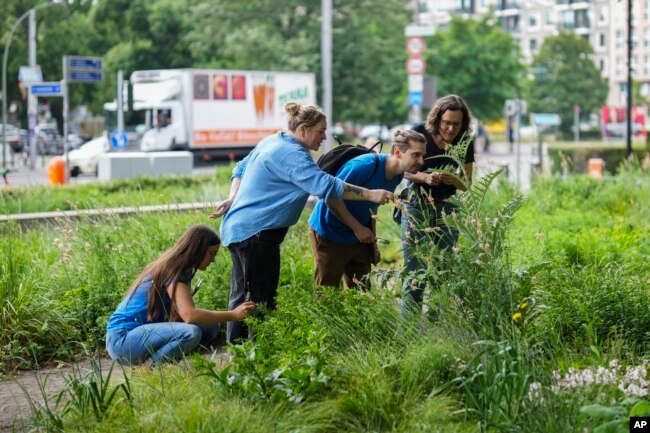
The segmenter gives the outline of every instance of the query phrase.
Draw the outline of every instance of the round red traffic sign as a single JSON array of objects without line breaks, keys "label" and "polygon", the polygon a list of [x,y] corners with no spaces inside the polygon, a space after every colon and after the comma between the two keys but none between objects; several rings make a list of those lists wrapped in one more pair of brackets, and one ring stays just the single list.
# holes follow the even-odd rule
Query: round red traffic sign
[{"label": "round red traffic sign", "polygon": [[423,38],[419,36],[412,36],[407,39],[406,47],[409,54],[414,55],[420,55],[424,52],[425,48],[425,42]]},{"label": "round red traffic sign", "polygon": [[421,57],[417,56],[415,57],[411,57],[407,60],[406,65],[406,69],[408,74],[415,75],[423,74],[425,72],[426,66],[424,59]]}]

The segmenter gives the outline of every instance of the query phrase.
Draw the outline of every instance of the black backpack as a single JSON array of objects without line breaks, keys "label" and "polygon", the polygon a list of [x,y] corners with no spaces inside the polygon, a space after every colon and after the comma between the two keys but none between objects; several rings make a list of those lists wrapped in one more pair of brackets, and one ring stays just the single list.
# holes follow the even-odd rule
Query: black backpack
[{"label": "black backpack", "polygon": [[339,145],[320,156],[316,164],[321,168],[321,170],[335,176],[343,165],[348,161],[355,157],[370,153],[375,153],[375,166],[372,174],[368,180],[370,180],[377,170],[379,162],[379,158],[378,154],[373,152],[376,146],[380,144],[379,152],[381,152],[384,144],[380,141],[376,142],[373,146],[369,148],[359,145],[343,144],[336,135],[335,138],[339,144]]}]

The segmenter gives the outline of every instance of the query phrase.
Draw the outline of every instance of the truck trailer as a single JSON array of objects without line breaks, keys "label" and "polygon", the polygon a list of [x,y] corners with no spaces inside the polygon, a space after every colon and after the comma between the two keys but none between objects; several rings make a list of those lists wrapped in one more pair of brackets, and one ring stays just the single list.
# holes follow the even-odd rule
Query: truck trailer
[{"label": "truck trailer", "polygon": [[[286,127],[286,114],[283,108],[286,101],[293,100],[303,103],[316,104],[315,74],[311,73],[208,69],[167,69],[134,71],[129,79],[132,90],[132,109],[125,114],[125,128],[137,133],[140,151],[189,150],[201,159],[246,154],[263,138]],[[116,103],[105,104],[106,112],[115,111]]]}]

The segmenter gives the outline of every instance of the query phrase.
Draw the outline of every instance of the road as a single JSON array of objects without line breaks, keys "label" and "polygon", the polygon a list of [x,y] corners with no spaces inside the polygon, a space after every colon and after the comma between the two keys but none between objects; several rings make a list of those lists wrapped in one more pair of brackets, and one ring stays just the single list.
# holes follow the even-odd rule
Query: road
[{"label": "road", "polygon": [[[489,172],[502,167],[507,167],[508,179],[515,185],[519,184],[521,191],[527,191],[531,188],[532,166],[538,162],[537,145],[521,144],[519,158],[517,158],[516,152],[511,152],[507,143],[492,143],[489,150],[485,152],[478,148],[476,156],[476,173],[479,177]],[[47,164],[52,157],[39,157],[36,168],[32,170],[26,167],[12,168],[7,177],[9,184],[21,186],[39,185],[48,184],[47,169]],[[81,184],[93,182],[98,182],[97,177],[88,175],[81,175],[69,180],[69,184]],[[193,175],[202,175],[211,173],[214,169],[214,165],[200,165],[193,168]],[[544,167],[548,167],[548,157],[545,148],[543,153]],[[519,171],[517,169],[517,159],[519,159]]]},{"label": "road", "polygon": [[[36,166],[34,170],[21,165],[17,167],[9,167],[10,171],[7,176],[8,185],[23,186],[28,186],[48,184],[47,165],[54,156],[39,156]],[[81,175],[68,180],[70,185],[98,182],[97,177],[92,175]],[[222,162],[211,165],[203,165],[195,166],[193,170],[193,175],[203,175],[212,173],[216,165]],[[222,163],[229,163],[228,160]]]}]

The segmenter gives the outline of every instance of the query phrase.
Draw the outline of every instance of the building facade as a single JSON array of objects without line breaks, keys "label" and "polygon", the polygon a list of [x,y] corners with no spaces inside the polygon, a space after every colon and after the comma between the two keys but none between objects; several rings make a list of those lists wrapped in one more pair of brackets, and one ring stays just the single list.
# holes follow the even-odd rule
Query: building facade
[{"label": "building facade", "polygon": [[[589,42],[594,51],[593,60],[596,66],[609,83],[608,106],[625,106],[627,83],[627,0],[419,0],[419,13],[417,14],[420,24],[434,26],[437,30],[448,26],[452,16],[459,16],[467,18],[479,18],[491,12],[501,23],[502,28],[513,36],[518,43],[525,63],[529,64],[538,52],[546,37],[555,35],[564,30],[572,31]],[[638,0],[633,2],[632,23],[632,57],[631,62],[633,81],[641,83],[641,94],[650,97],[650,0]]]}]

